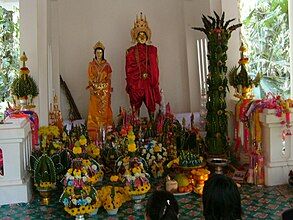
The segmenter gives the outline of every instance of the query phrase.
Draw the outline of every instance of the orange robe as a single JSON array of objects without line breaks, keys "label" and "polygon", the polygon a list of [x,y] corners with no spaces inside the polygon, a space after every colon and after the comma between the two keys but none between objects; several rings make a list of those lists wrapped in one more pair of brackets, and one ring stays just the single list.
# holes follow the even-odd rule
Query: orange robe
[{"label": "orange robe", "polygon": [[98,64],[95,59],[89,63],[88,72],[89,84],[88,88],[90,91],[90,100],[89,105],[87,127],[89,136],[92,140],[96,140],[101,128],[112,125],[113,119],[112,121],[111,98],[111,94],[112,90],[111,83],[111,76],[112,70],[108,62],[105,60]]}]

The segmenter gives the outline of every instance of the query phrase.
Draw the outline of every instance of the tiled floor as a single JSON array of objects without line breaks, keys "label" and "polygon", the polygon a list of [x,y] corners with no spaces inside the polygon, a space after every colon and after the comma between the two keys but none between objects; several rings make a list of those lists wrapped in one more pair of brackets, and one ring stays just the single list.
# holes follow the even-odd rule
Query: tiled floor
[{"label": "tiled floor", "polygon": [[[293,207],[293,188],[287,185],[272,187],[262,187],[245,185],[240,188],[242,199],[243,213],[243,219],[281,219],[281,213],[287,209]],[[41,206],[39,196],[35,195],[31,203],[25,204],[21,204],[5,205],[0,207],[0,219],[8,220],[11,219],[68,219],[73,218],[66,214],[61,203],[58,202],[59,193],[56,192],[52,199],[50,206]],[[202,219],[202,205],[201,198],[192,192],[191,194],[184,196],[176,196],[180,206],[180,220],[198,219]],[[106,212],[104,209],[100,208],[97,215],[85,217],[88,219],[144,219],[144,210],[138,211],[133,211],[133,202],[128,202],[121,207],[116,217],[108,217]]]}]

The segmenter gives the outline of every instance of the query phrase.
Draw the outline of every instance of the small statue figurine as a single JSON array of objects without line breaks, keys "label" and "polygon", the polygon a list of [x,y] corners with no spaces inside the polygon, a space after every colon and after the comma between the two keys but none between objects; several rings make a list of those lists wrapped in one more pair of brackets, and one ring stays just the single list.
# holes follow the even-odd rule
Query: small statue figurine
[{"label": "small statue figurine", "polygon": [[146,16],[143,17],[141,12],[140,18],[136,17],[136,21],[134,22],[134,26],[131,31],[132,42],[137,44],[128,49],[126,55],[126,64],[125,68],[126,72],[126,80],[127,84],[126,89],[127,93],[129,94],[130,102],[134,115],[139,116],[140,107],[144,101],[148,111],[151,122],[154,120],[154,113],[156,109],[156,104],[160,104],[161,100],[159,85],[159,73],[158,64],[157,49],[155,46],[146,44],[151,42],[151,31],[146,20]]},{"label": "small statue figurine", "polygon": [[110,64],[104,59],[104,53],[105,47],[99,40],[94,47],[94,51],[95,57],[92,62],[89,63],[88,72],[89,84],[87,88],[90,92],[90,99],[88,112],[87,127],[90,139],[94,141],[98,139],[97,135],[101,132],[99,131],[106,127],[112,125],[111,94],[112,90],[111,83],[111,76],[112,70]]},{"label": "small statue figurine", "polygon": [[53,103],[50,103],[49,120],[49,125],[52,125],[57,126],[61,134],[63,130],[63,120],[61,111],[59,110],[58,99],[56,94],[55,94],[53,99]]},{"label": "small statue figurine", "polygon": [[290,170],[289,175],[288,174],[289,178],[288,181],[290,186],[293,186],[293,170]]}]

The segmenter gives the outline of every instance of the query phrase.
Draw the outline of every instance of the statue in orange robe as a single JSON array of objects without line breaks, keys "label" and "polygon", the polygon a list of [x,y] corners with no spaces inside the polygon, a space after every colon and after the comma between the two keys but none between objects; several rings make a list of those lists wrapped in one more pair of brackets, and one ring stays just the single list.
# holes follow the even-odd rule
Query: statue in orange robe
[{"label": "statue in orange robe", "polygon": [[112,71],[111,67],[108,62],[104,58],[104,48],[103,44],[99,41],[94,47],[95,58],[89,63],[88,72],[89,84],[87,88],[90,92],[90,99],[88,113],[87,126],[89,137],[93,140],[97,140],[101,130],[102,129],[113,124],[111,105],[111,94],[112,90],[111,83],[111,75]]},{"label": "statue in orange robe", "polygon": [[145,17],[143,18],[141,13],[140,18],[137,17],[133,28],[131,32],[133,43],[136,43],[136,45],[131,47],[127,50],[125,72],[126,70],[126,79],[127,83],[126,90],[129,95],[130,103],[135,114],[139,116],[139,111],[142,103],[145,103],[149,113],[150,119],[153,120],[156,108],[156,104],[160,104],[161,98],[159,87],[159,72],[158,65],[157,48],[152,45],[148,45],[147,42],[150,42],[151,35],[151,31],[148,26],[148,24]]}]

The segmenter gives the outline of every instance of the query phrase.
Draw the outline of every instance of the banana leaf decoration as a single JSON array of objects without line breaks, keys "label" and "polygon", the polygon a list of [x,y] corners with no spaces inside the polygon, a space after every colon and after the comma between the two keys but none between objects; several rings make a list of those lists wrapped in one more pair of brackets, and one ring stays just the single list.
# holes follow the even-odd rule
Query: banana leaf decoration
[{"label": "banana leaf decoration", "polygon": [[34,169],[34,183],[40,185],[41,182],[48,182],[55,183],[56,181],[56,172],[55,168],[54,163],[50,157],[46,154],[44,154],[35,162]]},{"label": "banana leaf decoration", "polygon": [[242,26],[242,24],[230,25],[235,19],[232,19],[225,21],[225,15],[224,11],[220,17],[215,11],[213,17],[202,15],[202,20],[204,27],[193,27],[192,29],[204,32],[208,40],[208,58],[209,64],[208,68],[209,72],[207,82],[208,91],[207,92],[208,99],[206,106],[207,110],[206,123],[206,138],[205,138],[207,149],[207,153],[210,155],[220,155],[225,154],[228,147],[227,138],[227,127],[228,123],[226,105],[226,91],[228,87],[227,72],[227,68],[226,63],[227,59],[228,41],[230,38],[233,31]]}]

